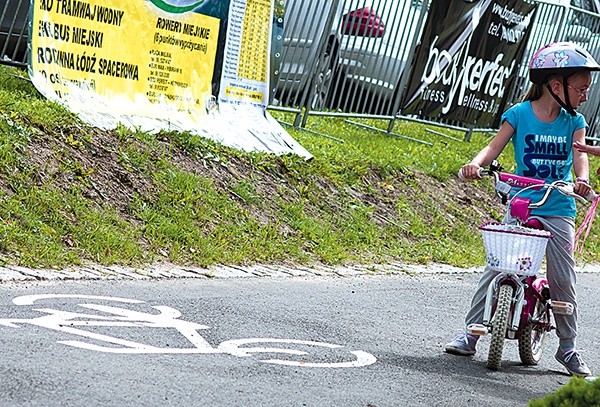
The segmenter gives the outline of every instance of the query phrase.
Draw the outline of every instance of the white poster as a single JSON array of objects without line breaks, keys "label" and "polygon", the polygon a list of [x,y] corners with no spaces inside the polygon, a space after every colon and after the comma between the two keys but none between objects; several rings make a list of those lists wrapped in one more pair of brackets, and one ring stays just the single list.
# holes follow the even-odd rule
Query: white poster
[{"label": "white poster", "polygon": [[250,151],[256,150],[279,154],[293,153],[308,158],[313,157],[289,135],[266,111],[269,95],[269,60],[273,10],[272,0],[132,0],[124,2],[119,0],[33,0],[31,14],[32,33],[30,40],[32,55],[29,71],[33,83],[45,97],[63,104],[87,122],[102,129],[113,129],[119,124],[149,132],[164,130],[188,131],[217,141],[225,145]]}]

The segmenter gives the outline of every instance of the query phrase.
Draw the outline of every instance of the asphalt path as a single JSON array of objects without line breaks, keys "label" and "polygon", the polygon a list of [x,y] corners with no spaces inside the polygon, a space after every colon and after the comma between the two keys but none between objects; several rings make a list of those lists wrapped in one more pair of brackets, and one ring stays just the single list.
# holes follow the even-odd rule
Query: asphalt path
[{"label": "asphalt path", "polygon": [[[6,282],[0,285],[0,406],[354,406],[371,407],[394,406],[455,406],[460,405],[525,406],[529,400],[553,392],[570,379],[553,357],[558,342],[553,333],[547,337],[544,357],[539,366],[527,367],[520,364],[515,340],[506,342],[502,370],[495,372],[485,368],[488,337],[481,340],[475,357],[461,357],[445,354],[441,348],[459,329],[478,276],[470,273],[384,276],[193,279]],[[580,315],[579,348],[592,370],[600,370],[600,353],[595,335],[600,331],[599,273],[579,275]],[[302,355],[282,351],[305,351]]]}]

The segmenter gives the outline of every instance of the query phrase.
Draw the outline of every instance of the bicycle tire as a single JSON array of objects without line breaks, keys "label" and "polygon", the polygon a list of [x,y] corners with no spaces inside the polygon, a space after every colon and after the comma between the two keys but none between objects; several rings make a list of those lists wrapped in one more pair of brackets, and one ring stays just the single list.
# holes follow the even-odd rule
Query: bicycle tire
[{"label": "bicycle tire", "polygon": [[500,286],[498,294],[498,299],[496,309],[492,323],[492,335],[488,354],[487,367],[492,370],[499,370],[501,363],[503,347],[506,336],[507,327],[510,307],[512,300],[514,289],[511,285],[505,284]]},{"label": "bicycle tire", "polygon": [[[547,307],[541,301],[537,300],[530,320],[523,329],[518,332],[518,345],[520,358],[523,364],[528,365],[537,365],[541,359],[545,339],[550,317]],[[532,322],[537,320],[537,323]]]}]

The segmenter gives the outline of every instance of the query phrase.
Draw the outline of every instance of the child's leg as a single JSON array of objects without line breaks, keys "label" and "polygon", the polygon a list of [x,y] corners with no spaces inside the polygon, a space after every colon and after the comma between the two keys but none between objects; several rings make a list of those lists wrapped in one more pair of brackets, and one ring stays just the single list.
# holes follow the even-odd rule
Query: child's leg
[{"label": "child's leg", "polygon": [[[488,286],[499,273],[486,266],[483,274],[480,279],[475,293],[472,298],[471,306],[465,318],[465,326],[472,324],[481,324],[483,321],[483,317]],[[507,212],[503,219],[502,223],[507,224],[513,224],[516,222]]]},{"label": "child's leg", "polygon": [[[498,273],[486,267],[479,281],[477,289],[471,301],[471,307],[465,319],[465,327],[472,323],[482,324],[485,302],[488,286]],[[456,336],[451,342],[445,345],[445,351],[449,353],[463,355],[473,355],[476,351],[476,346],[479,336],[468,334],[463,327],[463,331]]]},{"label": "child's leg", "polygon": [[554,315],[557,327],[557,334],[560,340],[560,349],[574,349],[577,332],[577,304],[575,287],[576,279],[573,251],[574,234],[575,232],[573,219],[560,217],[547,217],[541,220],[546,230],[552,232],[553,238],[549,240],[546,252],[547,274],[552,300],[571,302],[574,307],[574,315]]},{"label": "child's leg", "polygon": [[573,220],[569,218],[557,217],[547,217],[539,220],[544,224],[544,228],[552,233],[553,238],[549,240],[546,252],[547,274],[552,300],[571,302],[574,307],[574,315],[554,315],[559,339],[559,348],[555,356],[556,360],[564,366],[570,374],[578,376],[590,376],[591,372],[579,354],[576,349],[577,323],[577,304],[575,286],[576,282],[575,265],[573,253],[573,248],[575,229]]},{"label": "child's leg", "polygon": [[483,321],[483,317],[487,292],[489,285],[498,274],[497,272],[486,266],[471,301],[471,306],[465,318],[465,327],[471,324],[481,324]]}]

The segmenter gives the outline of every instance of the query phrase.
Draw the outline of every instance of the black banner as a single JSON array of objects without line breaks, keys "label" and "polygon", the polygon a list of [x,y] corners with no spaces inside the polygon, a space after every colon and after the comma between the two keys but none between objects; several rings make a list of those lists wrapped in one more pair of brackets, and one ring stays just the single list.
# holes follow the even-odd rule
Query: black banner
[{"label": "black banner", "polygon": [[529,33],[529,25],[533,18],[536,4],[521,0],[480,0],[476,1],[456,0],[433,0],[424,29],[420,45],[416,53],[407,89],[402,104],[401,114],[415,114],[421,117],[452,120],[484,127],[498,127],[501,114],[505,108],[507,93],[517,76],[518,64],[522,57]]}]

